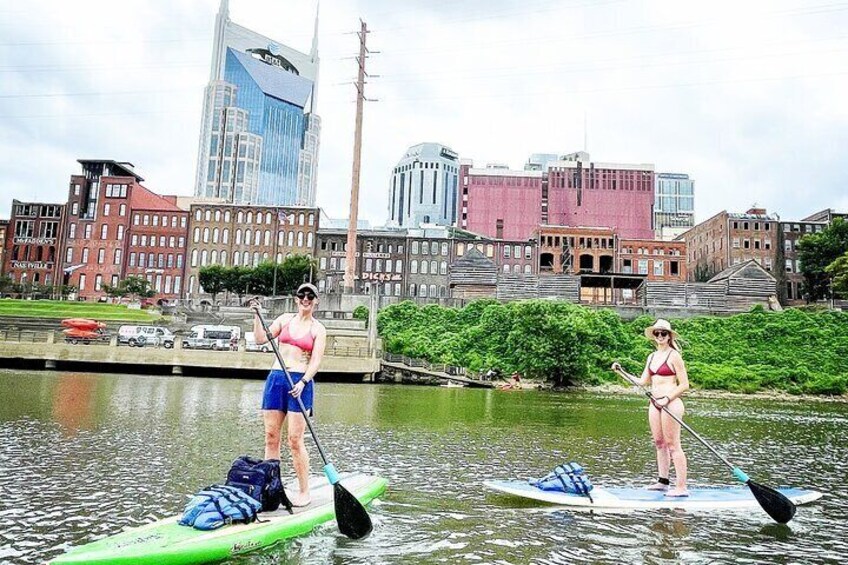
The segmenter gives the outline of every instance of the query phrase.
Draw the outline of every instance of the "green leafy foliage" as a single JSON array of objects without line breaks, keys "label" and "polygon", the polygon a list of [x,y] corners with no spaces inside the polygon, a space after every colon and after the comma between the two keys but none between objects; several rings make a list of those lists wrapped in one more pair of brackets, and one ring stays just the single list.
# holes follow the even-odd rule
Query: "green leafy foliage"
[{"label": "green leafy foliage", "polygon": [[[463,366],[472,371],[499,370],[506,374],[517,371],[529,377],[544,379],[558,385],[590,384],[617,379],[608,367],[616,360],[632,373],[641,373],[647,356],[654,348],[642,332],[655,320],[646,315],[629,322],[622,320],[614,311],[593,309],[559,301],[531,300],[502,304],[493,300],[478,300],[459,310],[432,305],[420,307],[409,301],[386,307],[377,314],[378,330],[388,351],[435,362]],[[821,312],[790,309],[779,314],[753,308],[751,312],[729,317],[702,317],[671,321],[681,336],[680,342],[693,386],[749,393],[770,389],[794,393],[843,394],[848,390],[848,314],[828,311]]]},{"label": "green leafy foliage", "polygon": [[798,255],[805,281],[805,292],[811,301],[831,297],[831,279],[835,274],[826,270],[841,257],[848,253],[848,221],[836,217],[831,224],[821,232],[804,236],[799,240],[797,245]]}]

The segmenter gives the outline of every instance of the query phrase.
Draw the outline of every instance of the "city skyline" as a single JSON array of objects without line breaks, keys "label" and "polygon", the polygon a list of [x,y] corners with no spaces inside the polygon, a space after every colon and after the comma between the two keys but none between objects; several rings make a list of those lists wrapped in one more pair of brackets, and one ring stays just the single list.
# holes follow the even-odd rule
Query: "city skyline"
[{"label": "city skyline", "polygon": [[[369,47],[382,52],[369,60],[369,71],[382,77],[371,79],[366,92],[381,101],[366,106],[360,217],[383,224],[392,168],[404,149],[427,140],[442,143],[480,164],[498,160],[517,170],[531,152],[567,153],[585,147],[600,161],[655,163],[657,171],[685,172],[699,181],[695,220],[702,221],[721,209],[738,210],[757,204],[786,217],[800,217],[811,209],[848,208],[837,147],[845,146],[848,116],[839,101],[848,93],[847,69],[838,54],[847,47],[839,31],[847,21],[845,7],[794,2],[734,4],[733,19],[721,18],[722,6],[684,7],[665,2],[612,2],[526,5],[510,2],[462,5],[448,12],[443,6],[413,3],[391,8],[368,1],[355,5],[321,2],[321,74],[319,82],[322,130],[317,203],[333,217],[345,217],[350,187],[354,89],[349,83],[354,74],[355,34],[360,15],[370,26]],[[203,86],[208,78],[211,34],[219,0],[168,3],[168,11],[143,3],[88,3],[83,7],[45,1],[17,7],[3,20],[1,115],[5,126],[0,137],[9,158],[0,166],[6,200],[0,203],[0,217],[8,217],[11,198],[61,202],[68,176],[79,158],[111,158],[133,161],[156,193],[192,194]],[[237,0],[229,3],[233,21],[306,52],[310,49],[316,3],[282,8],[260,0]],[[90,38],[70,34],[75,22],[87,21],[99,32]],[[130,30],[110,25],[118,17],[135,22]],[[806,192],[803,204],[794,196],[801,187]],[[130,70],[134,81],[122,80]]]}]

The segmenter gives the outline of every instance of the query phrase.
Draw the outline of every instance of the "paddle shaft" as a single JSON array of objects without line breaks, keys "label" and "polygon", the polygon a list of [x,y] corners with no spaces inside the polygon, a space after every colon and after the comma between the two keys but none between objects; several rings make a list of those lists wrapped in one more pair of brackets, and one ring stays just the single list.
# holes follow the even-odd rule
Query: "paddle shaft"
[{"label": "paddle shaft", "polygon": [[[258,317],[264,331],[267,339],[271,346],[279,363],[281,368],[285,375],[291,388],[294,388],[294,383],[288,371],[275,339],[272,335],[268,326],[258,308],[254,306],[253,310]],[[319,441],[301,398],[298,396],[296,400],[321,457],[325,465],[329,465],[328,459]]]},{"label": "paddle shaft", "polygon": [[[715,449],[694,430],[668,409],[666,405],[660,408],[665,412],[698,440],[702,444],[721,460],[725,464],[732,470],[738,468],[730,462],[720,453]],[[632,384],[640,389],[656,406],[655,399],[651,392],[644,387],[638,384],[636,377],[628,373],[621,368],[614,369],[617,372]]]}]

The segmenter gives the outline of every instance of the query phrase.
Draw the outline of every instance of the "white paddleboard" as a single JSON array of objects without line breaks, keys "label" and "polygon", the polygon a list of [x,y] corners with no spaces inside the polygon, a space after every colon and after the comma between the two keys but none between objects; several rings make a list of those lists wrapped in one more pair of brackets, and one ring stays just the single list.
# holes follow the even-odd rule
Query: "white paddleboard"
[{"label": "white paddleboard", "polygon": [[[759,508],[759,504],[749,489],[743,486],[700,488],[689,488],[689,497],[666,497],[663,492],[636,488],[605,488],[596,486],[590,493],[591,501],[588,496],[554,491],[544,491],[524,481],[485,481],[484,486],[498,492],[557,505],[611,509],[651,509],[674,508],[708,510],[712,509]],[[823,497],[821,492],[796,488],[781,487],[776,489],[797,505],[809,503]]]}]

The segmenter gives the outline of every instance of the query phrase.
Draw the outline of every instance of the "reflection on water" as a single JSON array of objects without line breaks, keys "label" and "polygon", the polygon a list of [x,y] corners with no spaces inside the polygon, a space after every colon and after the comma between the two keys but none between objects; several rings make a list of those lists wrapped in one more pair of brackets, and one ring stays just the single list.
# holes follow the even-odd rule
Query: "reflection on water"
[{"label": "reflection on water", "polygon": [[[643,400],[635,396],[538,393],[508,394],[485,390],[319,383],[315,425],[326,451],[340,471],[358,469],[388,477],[390,492],[371,509],[376,531],[366,540],[347,540],[330,524],[303,538],[230,561],[237,564],[323,563],[707,563],[742,562],[755,563],[844,562],[848,551],[848,482],[846,470],[848,406],[843,404],[691,399],[687,405],[691,425],[763,485],[791,484],[828,490],[819,504],[802,507],[789,526],[774,525],[762,511],[688,513],[669,510],[625,513],[573,512],[486,492],[481,483],[486,478],[524,478],[541,475],[565,460],[581,462],[597,485],[640,486],[656,474]],[[222,379],[2,371],[0,375],[0,488],[3,519],[0,523],[0,563],[40,563],[70,547],[180,511],[186,495],[223,477],[233,458],[244,453],[260,455],[263,437],[258,412],[263,382]],[[726,467],[692,440],[686,439],[692,485],[730,484],[733,480]],[[311,446],[313,469],[321,467],[316,449]]]}]

